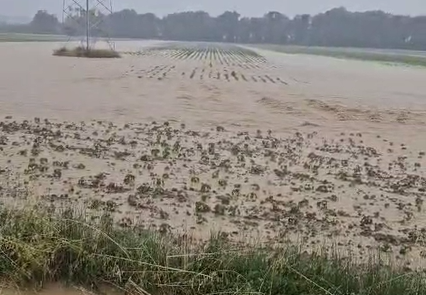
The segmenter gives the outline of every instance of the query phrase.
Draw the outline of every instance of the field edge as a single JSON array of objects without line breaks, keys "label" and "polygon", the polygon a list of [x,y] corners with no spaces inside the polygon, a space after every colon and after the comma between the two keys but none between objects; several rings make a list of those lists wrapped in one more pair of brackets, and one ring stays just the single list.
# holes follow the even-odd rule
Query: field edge
[{"label": "field edge", "polygon": [[376,52],[360,51],[342,48],[324,47],[293,46],[273,45],[254,45],[250,48],[255,48],[263,50],[288,54],[298,54],[328,57],[342,59],[379,62],[386,64],[396,64],[410,66],[426,67],[426,57],[404,54],[391,54]]},{"label": "field edge", "polygon": [[115,286],[132,294],[267,294],[374,294],[379,295],[426,294],[426,274],[413,272],[394,266],[385,266],[380,255],[371,255],[368,263],[360,264],[349,257],[339,257],[338,253],[324,251],[308,254],[301,245],[288,245],[280,247],[266,247],[259,244],[241,245],[231,244],[223,234],[216,233],[205,243],[193,243],[188,236],[171,236],[163,229],[155,231],[115,226],[109,212],[104,212],[96,218],[89,218],[85,211],[73,207],[54,214],[52,208],[29,205],[19,209],[10,209],[3,206],[0,210],[0,258],[1,280],[20,286],[34,286],[41,288],[52,283],[60,283],[87,286],[96,291],[97,287],[104,284]]}]

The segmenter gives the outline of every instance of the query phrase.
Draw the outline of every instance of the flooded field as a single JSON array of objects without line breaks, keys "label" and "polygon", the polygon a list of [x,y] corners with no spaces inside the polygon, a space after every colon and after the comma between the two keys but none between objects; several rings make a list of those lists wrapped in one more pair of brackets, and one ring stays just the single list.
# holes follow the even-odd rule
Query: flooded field
[{"label": "flooded field", "polygon": [[426,142],[422,135],[426,130],[426,95],[425,70],[418,68],[387,66],[376,63],[340,60],[322,57],[298,56],[232,47],[190,45],[146,50],[153,42],[118,42],[117,49],[123,52],[123,58],[115,60],[94,60],[52,57],[52,50],[61,45],[52,43],[0,43],[0,117],[0,163],[4,203],[11,204],[37,198],[58,207],[70,203],[83,205],[93,211],[106,210],[113,212],[118,224],[123,227],[140,226],[166,232],[188,233],[196,240],[207,238],[211,230],[220,231],[229,238],[238,241],[248,236],[257,241],[274,244],[298,240],[316,249],[325,245],[355,254],[362,259],[373,249],[379,249],[411,267],[424,265],[426,233],[423,201],[426,193]]}]

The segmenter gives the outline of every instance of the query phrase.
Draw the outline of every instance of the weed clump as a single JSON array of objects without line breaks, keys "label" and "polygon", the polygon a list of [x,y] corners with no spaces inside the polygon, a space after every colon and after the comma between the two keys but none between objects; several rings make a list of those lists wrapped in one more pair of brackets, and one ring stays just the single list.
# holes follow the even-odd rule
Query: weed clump
[{"label": "weed clump", "polygon": [[74,57],[97,58],[120,58],[121,56],[118,52],[110,49],[88,49],[80,46],[75,48],[71,48],[62,47],[58,49],[54,50],[53,56],[57,56]]}]

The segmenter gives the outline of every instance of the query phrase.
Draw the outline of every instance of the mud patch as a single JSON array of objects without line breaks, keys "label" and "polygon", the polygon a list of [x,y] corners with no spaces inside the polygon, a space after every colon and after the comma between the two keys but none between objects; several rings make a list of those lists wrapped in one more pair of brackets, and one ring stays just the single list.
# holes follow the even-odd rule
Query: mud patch
[{"label": "mud patch", "polygon": [[372,110],[361,106],[357,107],[350,107],[335,103],[312,99],[305,100],[308,107],[321,112],[339,121],[364,121],[376,123],[389,123],[412,124],[425,124],[426,122],[425,118],[426,112],[398,110],[390,110],[382,109]]},{"label": "mud patch", "polygon": [[259,105],[268,109],[268,111],[275,113],[286,114],[292,114],[297,115],[301,114],[301,112],[298,108],[297,104],[293,102],[285,101],[281,101],[278,99],[273,98],[269,97],[264,97],[256,101]]}]

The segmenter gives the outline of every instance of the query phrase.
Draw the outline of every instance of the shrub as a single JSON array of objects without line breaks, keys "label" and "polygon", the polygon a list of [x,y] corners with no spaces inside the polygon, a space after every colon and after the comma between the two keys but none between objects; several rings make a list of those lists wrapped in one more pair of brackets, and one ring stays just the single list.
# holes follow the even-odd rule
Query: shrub
[{"label": "shrub", "polygon": [[54,51],[53,55],[58,56],[75,57],[96,58],[121,58],[120,54],[116,51],[109,49],[91,49],[87,50],[86,48],[80,46],[75,48],[71,49],[64,47],[54,50]]}]

